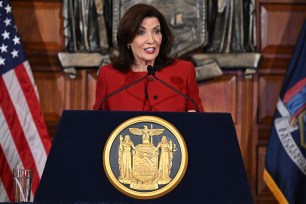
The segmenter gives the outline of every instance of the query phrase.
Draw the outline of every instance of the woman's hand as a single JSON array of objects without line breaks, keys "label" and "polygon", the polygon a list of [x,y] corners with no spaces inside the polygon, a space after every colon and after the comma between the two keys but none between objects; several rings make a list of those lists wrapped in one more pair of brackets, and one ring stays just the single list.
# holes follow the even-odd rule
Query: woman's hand
[{"label": "woman's hand", "polygon": [[188,110],[188,112],[196,112],[196,110]]}]

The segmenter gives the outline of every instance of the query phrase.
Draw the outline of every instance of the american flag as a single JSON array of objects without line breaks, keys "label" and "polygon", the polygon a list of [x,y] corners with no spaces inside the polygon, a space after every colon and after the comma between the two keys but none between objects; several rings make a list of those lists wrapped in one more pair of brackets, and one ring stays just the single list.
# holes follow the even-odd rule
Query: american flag
[{"label": "american flag", "polygon": [[12,9],[9,4],[8,0],[0,0],[0,202],[7,201],[14,201],[13,182],[12,169],[19,167],[33,170],[32,199],[37,189],[51,145],[51,141],[47,131],[38,98],[38,93],[35,85],[33,76],[28,62],[23,51],[20,38],[17,32],[12,13]]}]

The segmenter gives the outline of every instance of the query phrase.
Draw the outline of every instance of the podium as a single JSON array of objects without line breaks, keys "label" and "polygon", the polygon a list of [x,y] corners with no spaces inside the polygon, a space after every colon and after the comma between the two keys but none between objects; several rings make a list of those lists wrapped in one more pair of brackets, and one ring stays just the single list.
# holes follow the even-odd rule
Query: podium
[{"label": "podium", "polygon": [[[241,154],[233,122],[230,113],[185,113],[163,112],[137,112],[115,111],[64,111],[60,120],[53,144],[46,163],[39,187],[34,198],[34,202],[68,202],[131,203],[189,203],[253,203],[252,196]],[[109,136],[116,127],[131,118],[144,115],[160,117],[175,126],[184,138],[188,151],[188,165],[185,175],[177,187],[162,197],[146,200],[141,200],[124,195],[111,184],[104,171],[102,160],[103,148]]]}]

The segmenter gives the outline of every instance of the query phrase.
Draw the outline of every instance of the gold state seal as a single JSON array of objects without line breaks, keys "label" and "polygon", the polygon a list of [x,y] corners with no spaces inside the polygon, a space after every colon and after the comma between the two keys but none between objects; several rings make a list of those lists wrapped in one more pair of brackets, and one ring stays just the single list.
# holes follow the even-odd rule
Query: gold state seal
[{"label": "gold state seal", "polygon": [[105,172],[112,185],[123,193],[129,196],[140,199],[150,199],[159,197],[169,192],[178,185],[185,173],[188,161],[188,157],[186,145],[182,136],[179,132],[173,125],[161,118],[153,116],[140,116],[128,120],[117,127],[111,134],[108,139],[104,148],[103,157],[103,163]]}]

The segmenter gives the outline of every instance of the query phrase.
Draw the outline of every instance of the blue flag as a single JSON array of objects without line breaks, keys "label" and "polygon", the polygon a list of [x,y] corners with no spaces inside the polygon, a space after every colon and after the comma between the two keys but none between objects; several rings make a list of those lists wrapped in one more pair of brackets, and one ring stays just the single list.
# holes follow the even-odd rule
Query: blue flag
[{"label": "blue flag", "polygon": [[264,180],[267,185],[279,203],[302,204],[306,204],[306,113],[306,29],[306,21],[305,21],[298,40],[293,54],[285,77],[274,117],[274,121],[269,141],[265,162]]}]

